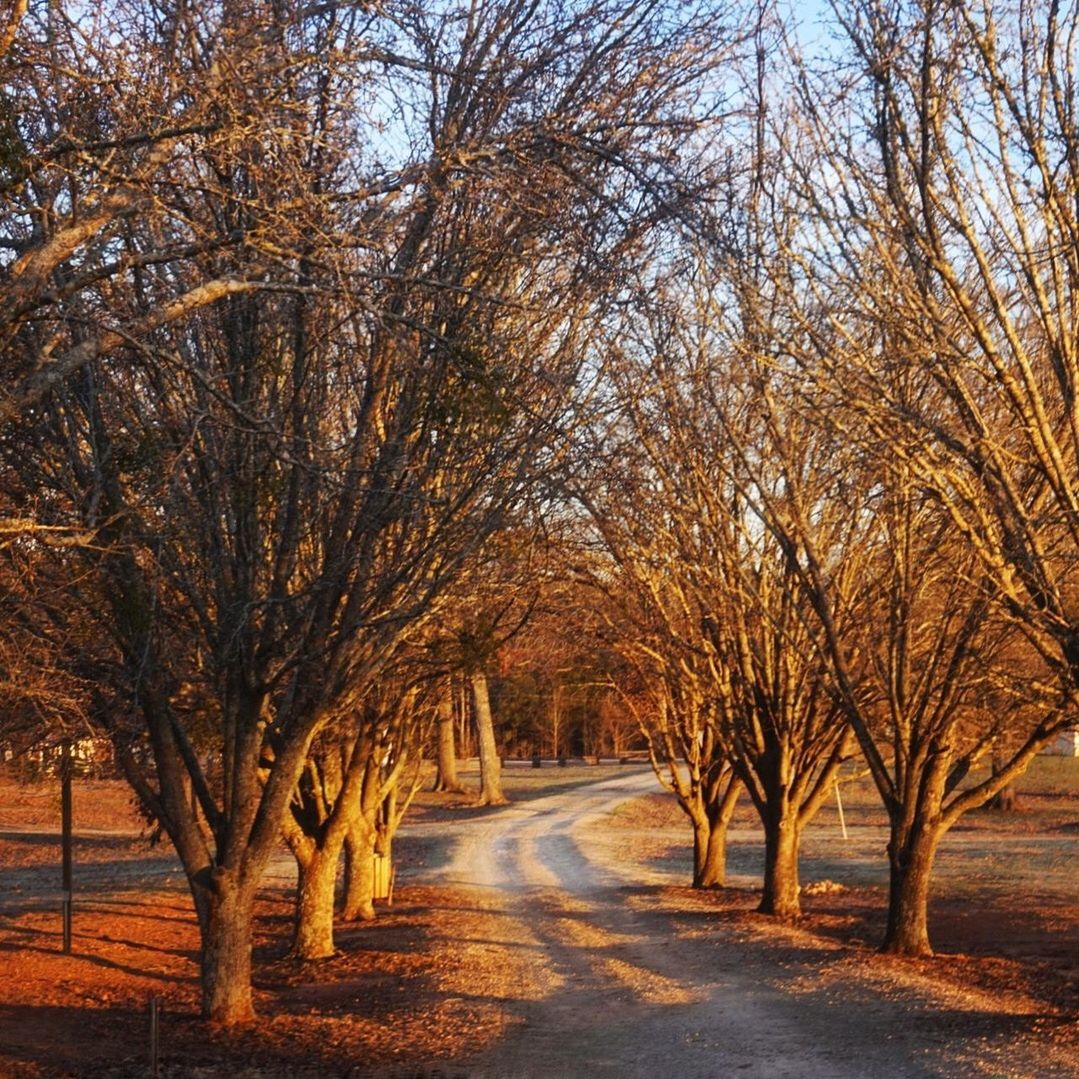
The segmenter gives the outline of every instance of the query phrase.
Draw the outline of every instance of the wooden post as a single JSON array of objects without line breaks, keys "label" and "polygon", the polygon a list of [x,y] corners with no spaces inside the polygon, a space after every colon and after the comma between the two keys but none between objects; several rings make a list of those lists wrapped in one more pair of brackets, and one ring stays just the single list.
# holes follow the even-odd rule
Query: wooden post
[{"label": "wooden post", "polygon": [[72,761],[70,738],[64,738],[61,747],[61,762],[60,766],[61,784],[62,865],[62,891],[63,952],[68,955],[71,951],[72,887]]},{"label": "wooden post", "polygon": [[160,1047],[159,1032],[160,1009],[158,999],[155,994],[149,1001],[149,1018],[150,1022],[149,1041],[149,1052],[151,1067],[151,1076],[155,1079],[159,1079],[159,1051]]}]

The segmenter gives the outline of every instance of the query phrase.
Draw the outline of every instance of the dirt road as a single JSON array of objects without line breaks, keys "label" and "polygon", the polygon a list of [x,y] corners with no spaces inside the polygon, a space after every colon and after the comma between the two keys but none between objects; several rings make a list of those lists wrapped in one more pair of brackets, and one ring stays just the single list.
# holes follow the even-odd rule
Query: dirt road
[{"label": "dirt road", "polygon": [[[182,873],[167,847],[148,851],[134,818],[126,830],[101,826],[123,815],[103,810],[77,823],[75,948],[69,957],[59,950],[57,822],[41,814],[11,814],[0,825],[0,1075],[31,1079],[130,1079],[145,1075],[145,1007],[151,994],[165,1002],[163,1077],[244,1076],[253,1079],[580,1079],[645,1076],[649,1079],[743,1076],[835,1079],[920,1076],[1079,1079],[1079,1043],[1068,986],[1074,949],[1072,816],[1069,808],[1007,832],[987,819],[955,837],[951,871],[966,883],[937,915],[950,914],[950,957],[899,962],[872,950],[875,934],[860,905],[881,903],[880,889],[814,896],[800,925],[780,925],[752,912],[760,855],[759,831],[732,834],[733,889],[705,894],[686,888],[685,827],[665,799],[636,798],[657,788],[649,770],[618,765],[612,769],[521,770],[513,779],[515,803],[497,811],[435,800],[406,824],[397,853],[401,874],[397,901],[370,924],[338,926],[339,954],[320,964],[299,965],[286,957],[296,865],[284,849],[269,868],[256,919],[256,995],[264,1020],[248,1031],[215,1032],[198,1018],[197,934]],[[880,856],[881,827],[863,819],[840,850],[821,824],[805,864],[807,879],[859,881]],[[1014,858],[1024,863],[990,894],[980,882]],[[994,932],[987,954],[965,956],[956,939],[981,941]],[[969,915],[979,933],[957,938],[958,915]],[[1007,957],[1006,944],[1027,940],[1022,962]],[[76,804],[105,807],[107,790]]]},{"label": "dirt road", "polygon": [[715,1077],[733,1075],[781,1077],[1075,1076],[1079,1070],[1066,1048],[1038,1037],[1038,1015],[997,1015],[995,1001],[973,994],[949,995],[914,975],[894,977],[880,956],[858,954],[790,928],[759,937],[719,923],[704,907],[669,902],[654,884],[634,882],[603,853],[594,828],[597,819],[623,800],[655,788],[651,773],[636,773],[511,807],[462,829],[444,880],[474,891],[478,903],[499,916],[489,922],[498,938],[483,943],[505,948],[507,960],[526,949],[536,982],[520,999],[506,1001],[507,1036],[467,1065],[471,1077]]}]

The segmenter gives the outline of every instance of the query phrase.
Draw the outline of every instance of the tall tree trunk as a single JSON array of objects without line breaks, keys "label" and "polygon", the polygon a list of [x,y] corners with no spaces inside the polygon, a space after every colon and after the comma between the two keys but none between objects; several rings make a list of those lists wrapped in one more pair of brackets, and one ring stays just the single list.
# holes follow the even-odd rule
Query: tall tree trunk
[{"label": "tall tree trunk", "polygon": [[942,831],[938,821],[932,820],[909,827],[893,822],[888,850],[890,873],[888,919],[882,950],[888,953],[909,956],[932,956],[928,933],[928,897],[933,862]]},{"label": "tall tree trunk", "polygon": [[345,878],[342,917],[347,921],[372,921],[376,916],[374,905],[374,858],[377,835],[376,820],[380,805],[381,785],[378,764],[373,760],[368,763],[360,798],[349,809],[345,841]]},{"label": "tall tree trunk", "polygon": [[562,687],[560,683],[556,683],[552,691],[549,712],[551,735],[551,757],[558,758],[562,749],[560,734],[561,734],[561,707]]},{"label": "tall tree trunk", "polygon": [[463,679],[458,691],[455,711],[458,717],[457,742],[458,749],[462,758],[467,759],[476,756],[475,748],[474,725],[471,721],[469,702],[470,687],[464,684]]},{"label": "tall tree trunk", "polygon": [[800,915],[799,882],[799,866],[800,828],[796,813],[788,808],[786,812],[778,808],[764,823],[765,835],[765,861],[763,893],[758,909],[762,913],[783,917],[796,917]]},{"label": "tall tree trunk", "polygon": [[333,916],[337,873],[343,838],[336,836],[324,843],[312,843],[302,856],[295,851],[299,870],[295,904],[294,937],[291,953],[297,959],[314,960],[332,957],[335,953]]},{"label": "tall tree trunk", "polygon": [[219,869],[213,872],[210,887],[192,884],[202,930],[200,964],[201,1010],[203,1017],[222,1025],[232,1025],[247,1022],[254,1018],[251,982],[253,888],[236,881],[234,873]]},{"label": "tall tree trunk", "polygon": [[480,805],[500,805],[509,802],[502,791],[501,776],[501,765],[495,740],[486,675],[481,671],[476,671],[471,678],[479,751],[481,779],[481,787],[478,800]]},{"label": "tall tree trunk", "polygon": [[433,790],[443,792],[462,793],[463,789],[457,776],[457,765],[453,699],[451,683],[447,680],[439,697],[437,726],[438,734],[438,755],[436,775]]}]

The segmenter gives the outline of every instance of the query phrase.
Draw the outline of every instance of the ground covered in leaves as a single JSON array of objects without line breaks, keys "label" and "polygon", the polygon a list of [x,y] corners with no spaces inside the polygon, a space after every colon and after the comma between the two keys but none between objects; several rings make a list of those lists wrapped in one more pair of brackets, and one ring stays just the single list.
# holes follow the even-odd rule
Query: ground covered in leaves
[{"label": "ground covered in leaves", "polygon": [[[474,809],[461,797],[424,795],[412,831],[398,842],[403,874],[393,902],[373,924],[339,927],[339,956],[318,964],[297,964],[286,956],[291,911],[285,889],[268,885],[258,911],[255,985],[260,1021],[241,1032],[213,1031],[197,1018],[196,931],[186,890],[166,844],[153,845],[119,783],[83,784],[76,802],[78,897],[72,955],[61,952],[58,881],[57,800],[52,786],[0,780],[0,1073],[20,1079],[67,1076],[122,1077],[148,1075],[150,999],[160,1003],[160,1075],[177,1077],[392,1076],[467,1076],[475,1058],[497,1059],[498,1047],[519,1020],[514,1002],[543,1000],[560,988],[549,967],[535,961],[528,923],[508,918],[493,897],[441,881],[427,871],[443,856],[439,827],[489,819],[492,811]],[[590,828],[589,839],[602,859],[638,875],[627,903],[664,911],[680,940],[738,944],[790,994],[826,994],[841,1006],[869,988],[881,998],[915,990],[942,1015],[975,1004],[1023,1037],[1035,1036],[1067,1058],[1076,1041],[1079,898],[1076,891],[1077,809],[1070,761],[1025,799],[1019,816],[979,813],[968,819],[943,848],[931,924],[938,958],[896,961],[873,950],[884,926],[880,812],[855,782],[846,791],[844,840],[828,810],[807,839],[803,872],[805,915],[797,924],[780,926],[754,912],[759,875],[759,837],[747,806],[732,826],[730,888],[703,894],[672,883],[687,864],[685,825],[665,795],[636,799]],[[588,780],[588,769],[516,773],[519,800]],[[585,931],[566,910],[560,918],[566,944],[588,950]],[[664,1002],[674,990],[655,975],[639,992]],[[629,976],[613,953],[602,959],[610,976]],[[712,952],[701,946],[702,979]]]}]

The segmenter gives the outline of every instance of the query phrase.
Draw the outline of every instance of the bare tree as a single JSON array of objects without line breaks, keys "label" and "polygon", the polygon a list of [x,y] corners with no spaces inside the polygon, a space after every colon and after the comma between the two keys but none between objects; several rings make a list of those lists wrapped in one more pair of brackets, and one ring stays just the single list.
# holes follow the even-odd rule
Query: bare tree
[{"label": "bare tree", "polygon": [[472,693],[473,713],[477,734],[480,769],[480,789],[477,804],[493,806],[506,804],[509,800],[503,790],[501,778],[501,759],[496,741],[486,673],[482,667],[474,667],[468,677]]},{"label": "bare tree", "polygon": [[439,691],[437,709],[437,723],[436,774],[433,787],[435,791],[451,793],[463,793],[464,789],[458,779],[453,686],[451,678],[443,677]]},{"label": "bare tree", "polygon": [[327,724],[315,739],[285,820],[284,834],[299,866],[293,955],[306,961],[334,955],[333,922],[338,871],[342,852],[347,852],[342,909],[345,920],[371,920],[374,916],[374,857],[390,857],[393,836],[419,782],[419,747],[425,743],[430,727],[431,708],[423,701],[430,687],[410,679],[406,666],[399,661],[380,670],[377,685],[367,685],[348,706],[348,712]]},{"label": "bare tree", "polygon": [[[628,660],[628,669],[616,682],[620,695],[635,718],[647,742],[651,764],[662,786],[672,793],[693,826],[693,888],[723,887],[726,879],[727,832],[742,786],[720,734],[715,698],[707,681],[689,676],[683,663],[668,667],[669,652],[662,637],[641,637],[636,642],[620,639]],[[629,677],[629,670],[635,670],[636,677]]]},{"label": "bare tree", "polygon": [[[982,804],[1012,781],[1064,723],[1074,698],[1074,490],[1065,476],[1074,466],[1073,329],[1067,310],[1074,292],[1074,107],[1059,90],[1072,77],[1062,62],[1071,33],[1054,5],[836,4],[836,16],[849,44],[847,82],[799,71],[804,123],[788,116],[788,165],[804,196],[804,232],[787,236],[787,287],[801,316],[778,350],[795,359],[812,390],[818,415],[864,451],[880,483],[881,651],[860,673],[822,616],[837,685],[892,822],[890,911],[885,948],[912,955],[929,953],[925,900],[935,844],[962,812]],[[799,559],[801,581],[823,615],[838,593],[807,543]],[[1006,728],[1011,748],[985,780],[968,777]],[[1000,48],[1005,37],[1023,44],[1016,52]]]},{"label": "bare tree", "polygon": [[[403,5],[263,4],[153,10],[117,2],[85,21],[49,4],[41,27],[25,18],[18,33],[41,43],[22,74],[45,89],[40,113],[20,118],[23,131],[42,134],[23,208],[10,211],[16,260],[6,270],[5,418],[4,449],[16,512],[47,491],[48,523],[74,524],[93,533],[80,558],[78,595],[111,648],[109,677],[130,706],[123,735],[149,744],[154,768],[144,773],[129,741],[120,746],[128,776],[178,849],[199,912],[203,1013],[226,1024],[250,1017],[251,910],[254,893],[320,729],[365,685],[407,632],[416,632],[489,534],[501,527],[532,478],[552,460],[582,367],[583,343],[649,232],[693,198],[704,116],[698,90],[723,51],[705,13],[657,3],[633,13],[604,2],[570,10],[520,2],[478,7],[470,18]],[[108,62],[130,23],[149,30],[131,38],[163,64],[134,63],[98,84],[92,65]],[[208,772],[199,740],[210,742],[220,769]],[[146,71],[146,86],[131,85],[129,71]],[[51,115],[68,126],[53,138]]]},{"label": "bare tree", "polygon": [[[830,689],[816,612],[799,584],[794,553],[782,534],[782,523],[806,511],[831,573],[846,579],[857,575],[862,528],[848,501],[855,484],[843,471],[848,463],[826,431],[780,397],[773,372],[760,354],[760,320],[751,327],[720,299],[727,285],[718,273],[691,265],[678,300],[665,291],[638,305],[647,314],[636,332],[626,326],[608,370],[622,409],[606,436],[608,464],[586,497],[597,528],[620,571],[608,591],[627,595],[656,628],[627,645],[650,654],[654,673],[662,674],[666,705],[654,711],[682,744],[662,747],[677,790],[676,760],[714,785],[728,766],[750,793],[765,829],[765,886],[760,909],[786,917],[799,913],[798,854],[801,833],[829,791],[847,749],[846,720]],[[853,608],[833,612],[846,629],[854,625]],[[710,801],[718,814],[730,795],[717,789]]]},{"label": "bare tree", "polygon": [[[210,142],[221,148],[237,142],[250,129],[238,96],[225,108],[237,52],[227,46],[212,58],[202,44],[214,30],[211,19],[190,11],[174,15],[147,0],[114,0],[89,14],[70,4],[13,5],[0,32],[6,94],[0,124],[0,248],[7,252],[0,275],[4,301],[0,322],[0,425],[39,407],[49,391],[86,365],[137,343],[205,306],[264,285],[265,272],[243,264],[185,273],[200,254],[230,246],[231,239],[202,231],[189,215],[200,182],[186,164]],[[132,302],[122,294],[131,286],[154,294],[152,304]]]},{"label": "bare tree", "polygon": [[[992,771],[983,783],[969,783],[970,772],[1009,728],[1029,728],[1039,708],[1048,703],[1036,687],[1032,699],[1023,685],[1040,666],[1028,650],[1016,647],[1014,626],[994,616],[986,591],[978,585],[979,570],[935,502],[897,482],[879,510],[886,541],[881,552],[877,624],[886,627],[871,650],[872,661],[867,679],[881,705],[872,725],[883,753],[866,756],[874,773],[888,767],[887,778],[879,777],[889,815],[890,898],[884,949],[904,953],[929,951],[927,902],[933,856],[940,839],[963,813],[985,803],[997,781]],[[1010,675],[1012,664],[1022,674]]]}]

